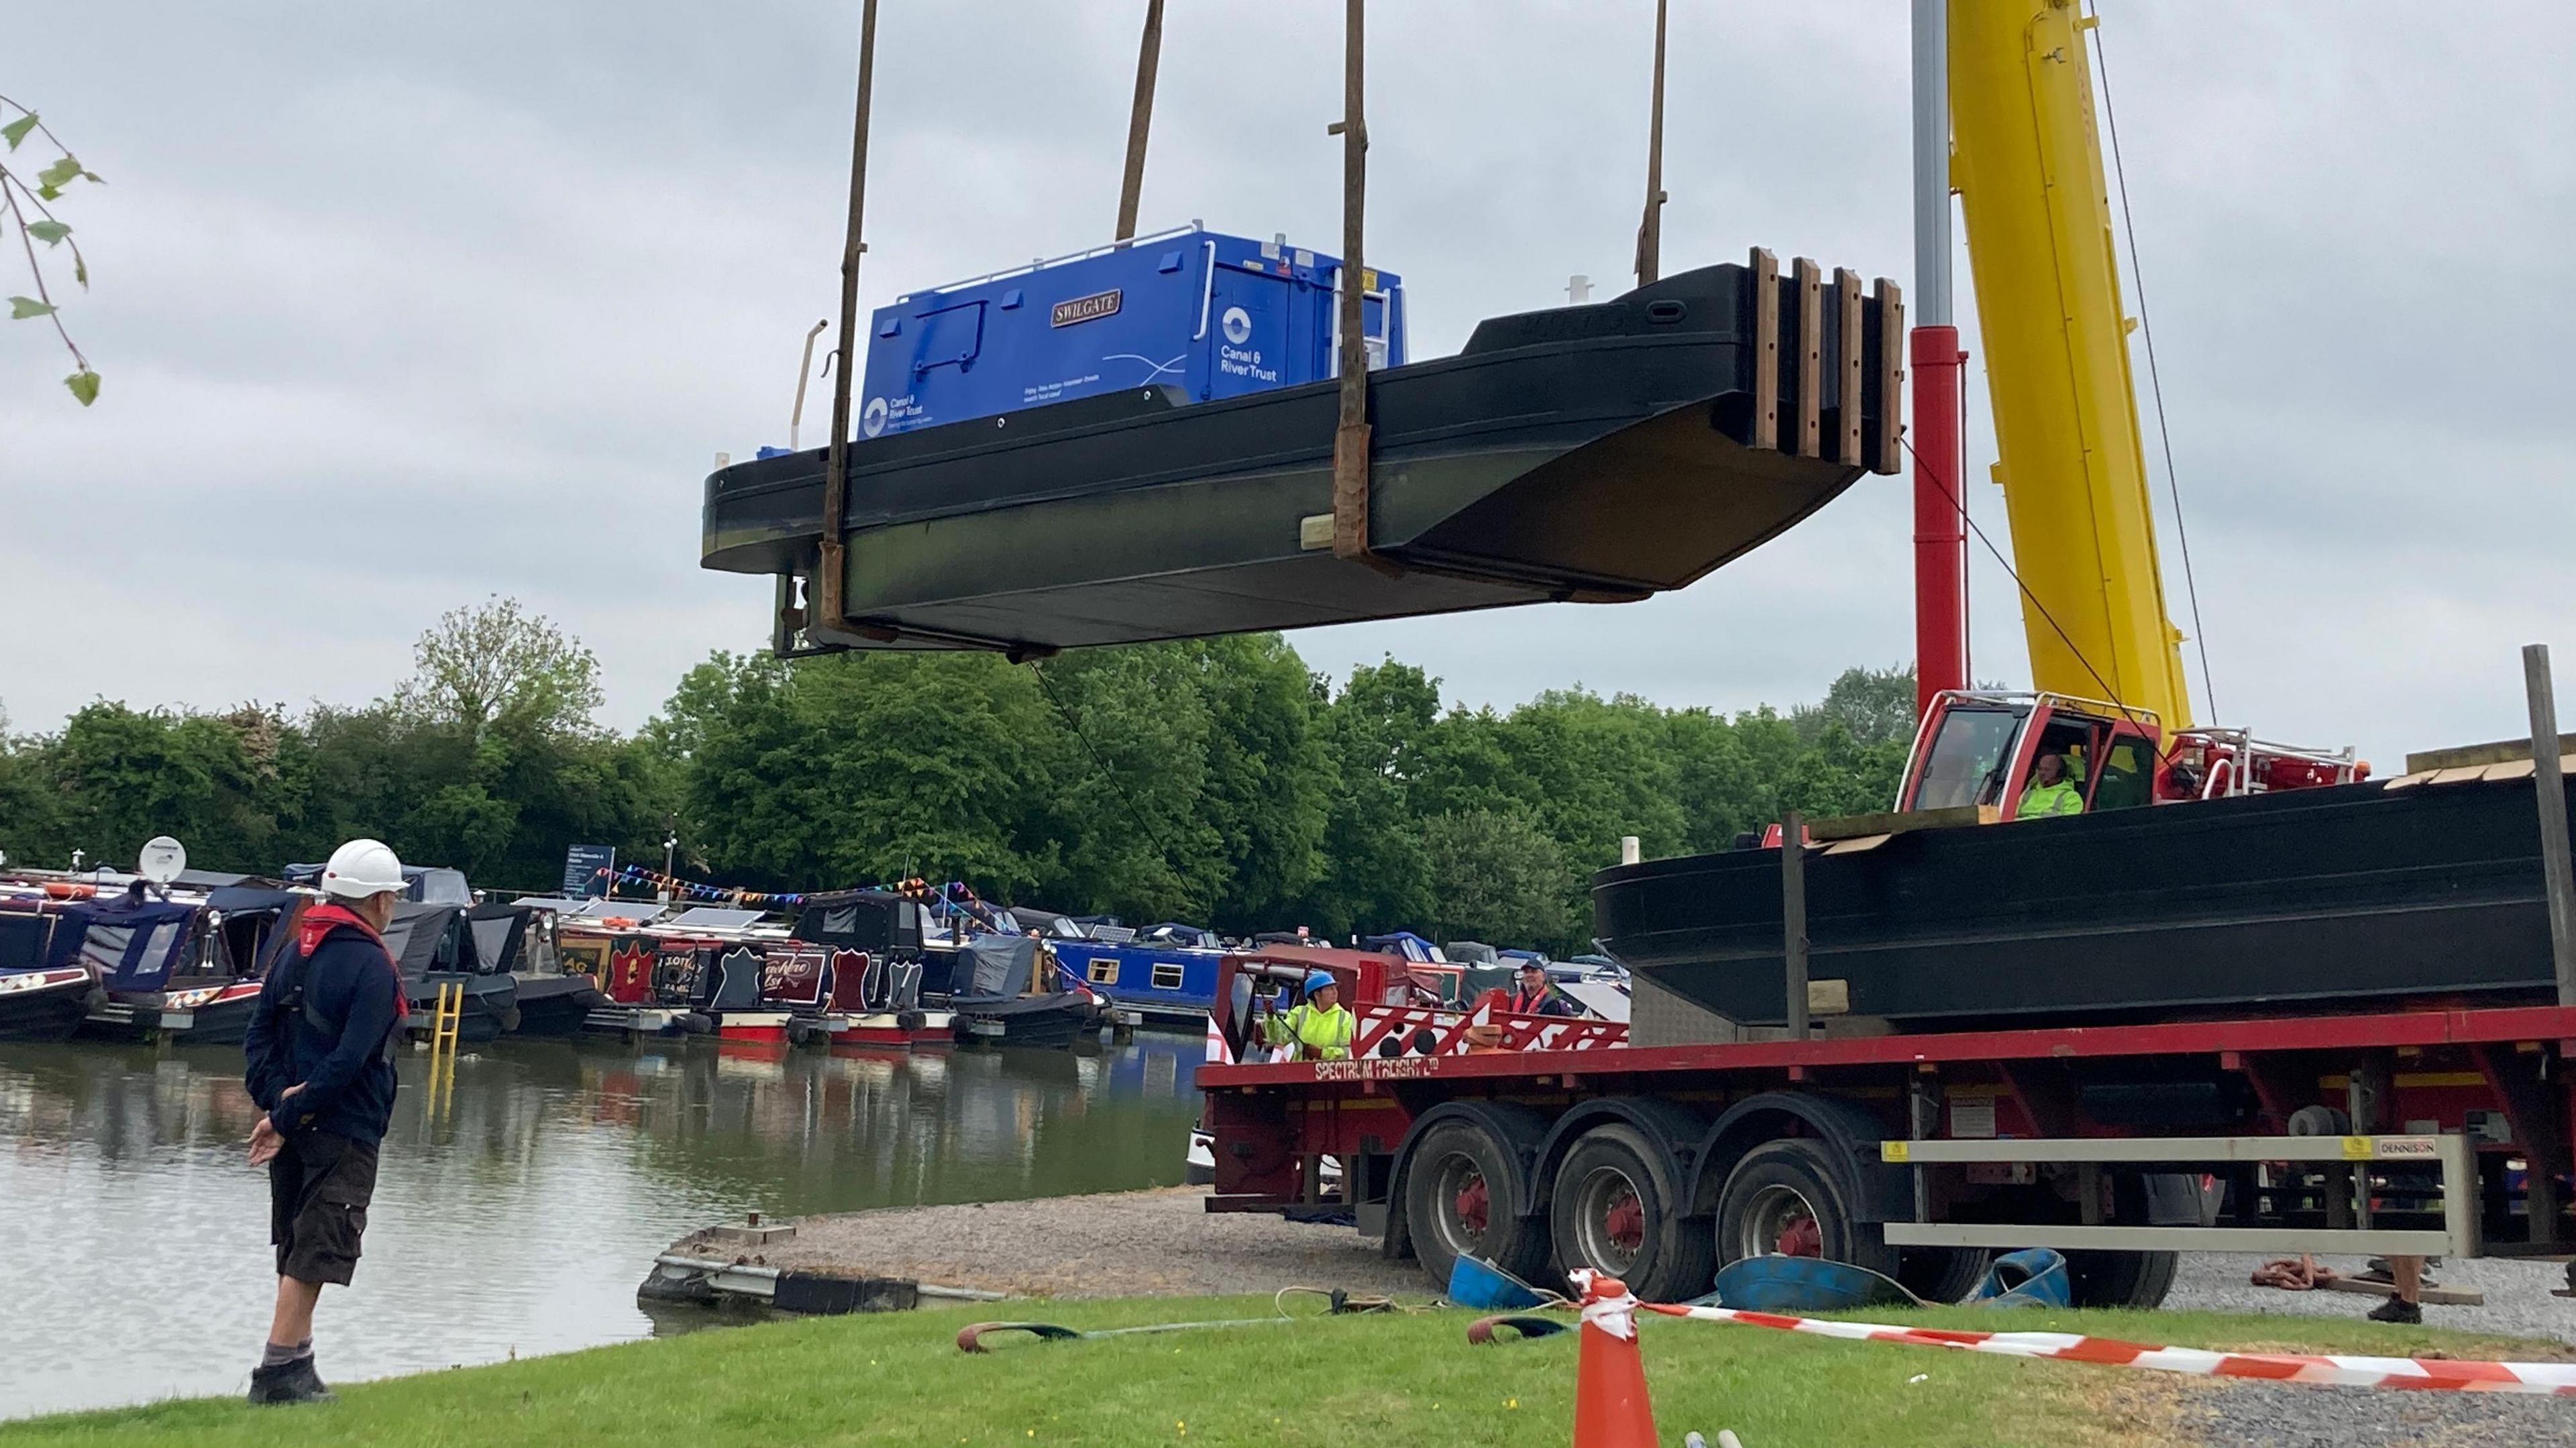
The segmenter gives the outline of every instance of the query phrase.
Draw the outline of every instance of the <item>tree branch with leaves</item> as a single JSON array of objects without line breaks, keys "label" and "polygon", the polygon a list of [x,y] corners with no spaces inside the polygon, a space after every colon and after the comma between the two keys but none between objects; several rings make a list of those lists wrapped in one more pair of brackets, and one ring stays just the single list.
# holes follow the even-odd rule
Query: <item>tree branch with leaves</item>
[{"label": "tree branch with leaves", "polygon": [[[61,198],[68,187],[80,181],[104,185],[102,178],[86,169],[34,111],[0,94],[0,140],[7,148],[0,156],[0,213],[14,230],[26,260],[35,295],[8,296],[11,320],[49,319],[78,367],[63,383],[85,408],[97,399],[101,379],[70,334],[52,294],[36,244],[41,241],[49,251],[68,247],[74,282],[85,291],[89,282],[87,265],[69,225],[58,219],[49,204]],[[33,183],[10,161],[32,134],[40,136],[58,152],[57,160],[33,173]]]}]

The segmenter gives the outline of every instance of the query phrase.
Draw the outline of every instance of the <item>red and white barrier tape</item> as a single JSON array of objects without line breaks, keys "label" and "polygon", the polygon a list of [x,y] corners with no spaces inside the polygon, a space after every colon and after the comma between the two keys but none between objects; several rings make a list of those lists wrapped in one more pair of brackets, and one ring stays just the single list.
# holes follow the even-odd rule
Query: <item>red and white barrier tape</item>
[{"label": "red and white barrier tape", "polygon": [[2014,1356],[2133,1366],[2183,1374],[2400,1389],[2522,1393],[2576,1396],[2576,1363],[2524,1363],[2331,1355],[2236,1353],[2143,1344],[2064,1333],[1959,1331],[1816,1319],[1714,1307],[1644,1304],[1645,1311],[1704,1321],[1731,1322],[1848,1340],[1887,1341]]}]

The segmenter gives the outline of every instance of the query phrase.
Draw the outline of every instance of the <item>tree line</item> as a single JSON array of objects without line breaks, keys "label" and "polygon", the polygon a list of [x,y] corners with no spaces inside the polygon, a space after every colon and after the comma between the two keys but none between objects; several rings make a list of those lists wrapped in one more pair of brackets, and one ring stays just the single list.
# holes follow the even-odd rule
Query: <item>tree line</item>
[{"label": "tree line", "polygon": [[1588,878],[1636,834],[1647,856],[1722,849],[1792,805],[1818,817],[1884,808],[1893,796],[1913,722],[1911,670],[1848,669],[1816,705],[1724,715],[1566,687],[1504,711],[1442,706],[1437,678],[1391,658],[1335,681],[1313,672],[1276,633],[1075,652],[1026,666],[983,654],[865,653],[794,660],[719,652],[684,675],[662,710],[632,735],[600,727],[598,663],[581,643],[507,599],[448,613],[416,645],[413,677],[367,707],[245,705],[221,714],[93,702],[48,735],[0,735],[0,847],[15,864],[126,863],[151,835],[175,834],[201,867],[270,874],[358,834],[384,838],[409,862],[456,865],[481,887],[541,891],[558,885],[568,844],[615,844],[622,859],[658,865],[671,832],[683,874],[754,889],[806,890],[921,876],[963,880],[991,900],[1244,932],[1305,926],[1335,936],[1400,929],[1569,951],[1588,948]]}]

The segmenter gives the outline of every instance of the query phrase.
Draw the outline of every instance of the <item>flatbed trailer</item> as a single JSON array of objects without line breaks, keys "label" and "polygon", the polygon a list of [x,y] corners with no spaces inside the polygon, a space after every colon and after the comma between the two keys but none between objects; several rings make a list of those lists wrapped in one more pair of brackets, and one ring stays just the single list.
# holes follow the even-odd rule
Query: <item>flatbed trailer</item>
[{"label": "flatbed trailer", "polygon": [[1650,1301],[1698,1296],[1722,1263],[1771,1250],[1825,1256],[1886,1271],[1929,1299],[1959,1296],[1998,1249],[2047,1245],[2067,1252],[2081,1302],[2152,1307],[2167,1293],[2179,1250],[2517,1256],[2564,1260],[2574,1253],[2566,1211],[2576,1007],[2449,1002],[2349,1013],[1561,1051],[1364,1055],[1359,1060],[1202,1066],[1215,1178],[1207,1210],[1350,1216],[1392,1256],[1413,1256],[1442,1288],[1457,1257],[1471,1253],[1535,1281],[1584,1265],[1616,1272]]}]

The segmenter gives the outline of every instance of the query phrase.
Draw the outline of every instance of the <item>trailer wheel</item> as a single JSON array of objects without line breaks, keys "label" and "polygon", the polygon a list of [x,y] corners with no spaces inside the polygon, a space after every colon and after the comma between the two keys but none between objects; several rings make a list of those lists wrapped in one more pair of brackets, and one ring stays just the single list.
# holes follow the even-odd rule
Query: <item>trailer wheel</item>
[{"label": "trailer wheel", "polygon": [[1587,1266],[1623,1280],[1646,1301],[1676,1301],[1706,1292],[1714,1276],[1714,1238],[1707,1222],[1682,1215],[1681,1192],[1664,1167],[1664,1156],[1634,1127],[1610,1123],[1581,1135],[1558,1168],[1551,1196],[1550,1222],[1557,1266],[1566,1272]]},{"label": "trailer wheel", "polygon": [[1908,1290],[1929,1303],[1957,1304],[1976,1288],[1990,1268],[1996,1254],[1992,1249],[1970,1248],[1910,1247],[1899,1249],[1896,1279]]},{"label": "trailer wheel", "polygon": [[1781,1139],[1757,1145],[1736,1163],[1719,1195],[1714,1242],[1720,1265],[1771,1253],[1827,1258],[1893,1276],[1898,1266],[1896,1253],[1885,1246],[1876,1228],[1860,1220],[1823,1147],[1807,1139]]},{"label": "trailer wheel", "polygon": [[2178,1270],[2177,1252],[2095,1251],[2065,1252],[2074,1307],[2124,1307],[2144,1310],[2160,1307],[2173,1286]]},{"label": "trailer wheel", "polygon": [[1406,1220],[1418,1260],[1436,1285],[1445,1290],[1457,1258],[1472,1254],[1526,1281],[1545,1268],[1550,1244],[1544,1222],[1520,1218],[1509,1198],[1513,1175],[1506,1147],[1483,1129],[1465,1120],[1441,1121],[1426,1132],[1411,1154],[1406,1177]]}]

